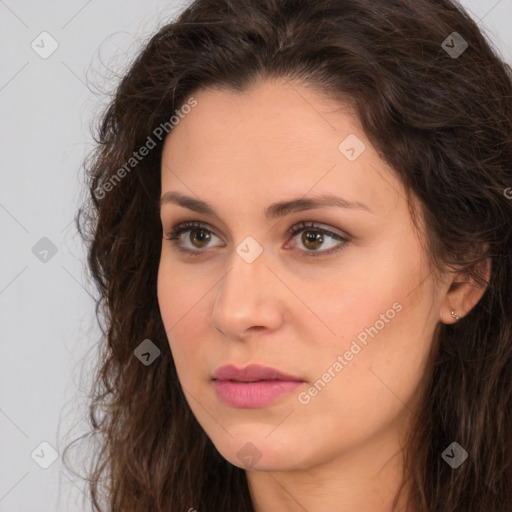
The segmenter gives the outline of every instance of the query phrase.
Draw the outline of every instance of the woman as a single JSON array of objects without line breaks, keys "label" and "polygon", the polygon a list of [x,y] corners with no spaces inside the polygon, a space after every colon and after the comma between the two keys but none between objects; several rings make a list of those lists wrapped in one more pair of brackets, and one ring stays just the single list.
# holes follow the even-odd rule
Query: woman
[{"label": "woman", "polygon": [[92,433],[102,441],[90,479],[94,508],[116,511],[314,511],[503,512],[512,510],[512,252],[510,187],[512,183],[512,74],[461,7],[447,0],[198,0],[151,38],[122,81],[104,117],[89,169],[91,199],[78,216],[79,229],[90,245],[88,262],[99,291],[98,308],[105,323],[105,339],[91,404]]}]

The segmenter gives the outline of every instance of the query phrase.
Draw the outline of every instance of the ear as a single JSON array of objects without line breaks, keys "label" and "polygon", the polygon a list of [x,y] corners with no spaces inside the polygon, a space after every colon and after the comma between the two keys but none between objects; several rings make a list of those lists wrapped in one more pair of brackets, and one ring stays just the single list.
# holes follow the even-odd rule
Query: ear
[{"label": "ear", "polygon": [[[491,259],[487,258],[474,270],[481,278],[478,282],[466,272],[460,272],[454,274],[441,306],[440,313],[440,320],[446,324],[453,324],[468,314],[483,296],[490,278],[491,266]],[[451,314],[453,311],[458,318]]]}]

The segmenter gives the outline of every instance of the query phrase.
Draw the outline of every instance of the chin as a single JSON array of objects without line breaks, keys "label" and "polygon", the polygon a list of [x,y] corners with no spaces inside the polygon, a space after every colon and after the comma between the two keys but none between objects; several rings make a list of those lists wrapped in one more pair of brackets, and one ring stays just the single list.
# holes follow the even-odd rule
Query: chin
[{"label": "chin", "polygon": [[296,449],[299,443],[295,443],[292,447],[280,444],[277,439],[273,440],[265,437],[269,432],[262,433],[258,432],[257,436],[246,433],[237,435],[233,438],[227,437],[220,443],[214,442],[215,447],[224,458],[232,464],[244,470],[267,471],[287,471],[299,468],[304,455],[301,450]]}]

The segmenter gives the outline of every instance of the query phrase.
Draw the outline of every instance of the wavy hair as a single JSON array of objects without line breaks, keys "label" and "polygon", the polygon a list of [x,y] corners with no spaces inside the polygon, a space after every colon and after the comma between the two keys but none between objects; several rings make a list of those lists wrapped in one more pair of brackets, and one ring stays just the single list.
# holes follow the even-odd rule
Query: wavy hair
[{"label": "wavy hair", "polygon": [[[159,309],[156,287],[162,237],[159,213],[161,152],[165,137],[152,137],[154,147],[142,158],[130,161],[158,127],[169,127],[169,120],[197,91],[211,86],[241,92],[262,79],[298,80],[319,93],[352,105],[367,136],[404,185],[408,195],[418,197],[426,227],[427,253],[435,269],[443,265],[463,271],[487,288],[479,303],[455,325],[438,324],[425,374],[426,389],[406,446],[403,482],[411,489],[410,502],[418,512],[511,512],[512,503],[512,70],[460,4],[446,0],[196,0],[148,40],[122,79],[101,118],[94,149],[85,165],[88,196],[76,215],[77,227],[88,248],[88,266],[97,291],[96,316],[102,330],[99,358],[89,399],[90,437],[100,441],[87,482],[93,509],[115,512],[163,512],[195,509],[201,512],[248,512],[253,510],[244,470],[229,463],[220,455],[191,412],[181,389]],[[440,454],[454,440],[469,451],[469,457],[456,471],[443,461]],[[147,367],[133,353],[144,339],[150,339],[162,353]],[[459,56],[449,52],[457,32],[469,45]],[[493,262],[489,279],[484,283],[478,269],[488,258]]]}]

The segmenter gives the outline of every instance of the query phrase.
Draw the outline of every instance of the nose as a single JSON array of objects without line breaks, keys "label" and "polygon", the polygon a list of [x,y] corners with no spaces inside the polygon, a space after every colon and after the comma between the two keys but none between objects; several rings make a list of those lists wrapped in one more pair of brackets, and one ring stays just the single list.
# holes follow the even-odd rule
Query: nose
[{"label": "nose", "polygon": [[280,327],[283,318],[282,303],[276,290],[279,286],[279,281],[267,266],[264,251],[253,263],[248,263],[235,252],[230,260],[231,267],[220,282],[214,302],[211,317],[211,322],[214,328],[228,338],[239,340],[255,332],[262,333],[274,331]]}]

